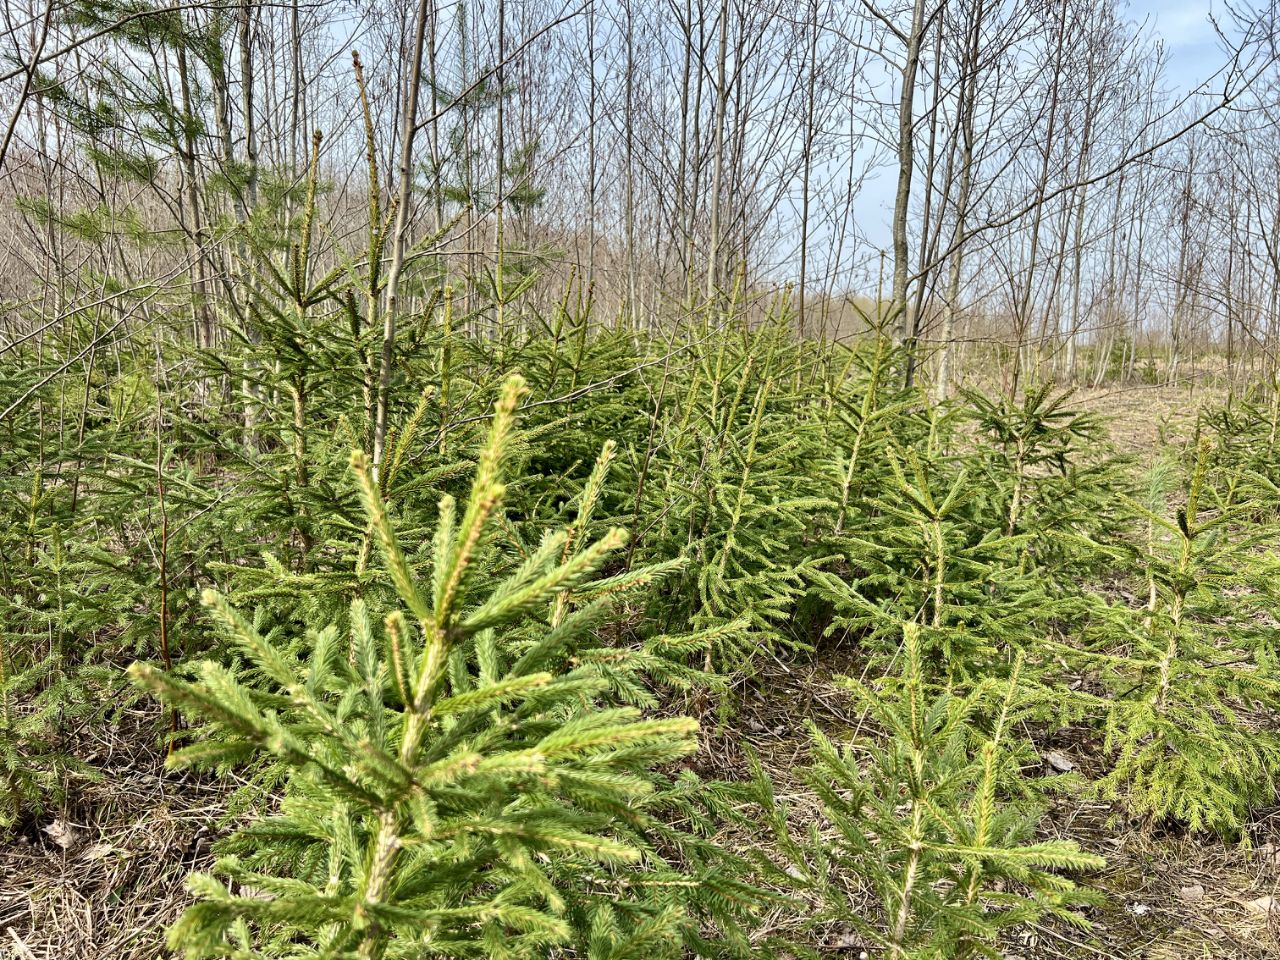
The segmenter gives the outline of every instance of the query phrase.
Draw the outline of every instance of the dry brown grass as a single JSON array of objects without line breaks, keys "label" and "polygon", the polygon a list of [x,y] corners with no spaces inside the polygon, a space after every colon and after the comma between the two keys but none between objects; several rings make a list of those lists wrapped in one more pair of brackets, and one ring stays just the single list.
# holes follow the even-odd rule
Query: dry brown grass
[{"label": "dry brown grass", "polygon": [[1073,404],[1108,417],[1110,433],[1118,451],[1146,460],[1156,455],[1168,444],[1185,441],[1193,430],[1200,410],[1225,400],[1225,390],[1203,386],[1193,389],[1182,386],[1117,385],[1093,389],[1080,389],[1075,395]]},{"label": "dry brown grass", "polygon": [[102,779],[77,785],[64,808],[25,822],[14,840],[0,848],[0,955],[18,960],[151,960],[165,955],[165,930],[189,901],[183,885],[189,872],[209,866],[211,843],[224,812],[228,786],[163,771],[163,745],[150,743],[150,732],[160,728],[154,711],[132,715],[82,746],[81,755],[95,754]]}]

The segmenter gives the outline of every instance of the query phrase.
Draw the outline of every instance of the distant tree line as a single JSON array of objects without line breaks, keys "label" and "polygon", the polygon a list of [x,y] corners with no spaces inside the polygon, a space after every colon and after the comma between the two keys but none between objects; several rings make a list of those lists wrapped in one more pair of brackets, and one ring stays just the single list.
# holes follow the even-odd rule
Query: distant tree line
[{"label": "distant tree line", "polygon": [[[193,343],[210,350],[228,336],[255,337],[250,286],[240,265],[281,239],[307,206],[308,167],[317,164],[315,262],[336,269],[361,245],[381,260],[368,319],[395,340],[397,318],[436,309],[445,283],[461,298],[472,333],[528,322],[531,304],[556,302],[571,281],[590,293],[599,314],[642,328],[682,322],[720,299],[794,285],[790,306],[800,336],[855,335],[868,306],[891,318],[898,335],[944,395],[977,363],[996,358],[1010,394],[1029,377],[1098,382],[1117,376],[1179,380],[1209,354],[1229,372],[1273,370],[1280,312],[1280,206],[1275,9],[1238,9],[1203,30],[1219,44],[1221,68],[1193,90],[1178,92],[1159,33],[1114,2],[946,0],[848,4],[831,0],[422,0],[412,3],[310,3],[21,0],[4,6],[0,82],[7,106],[0,146],[6,344],[68,329],[87,357],[165,310],[186,310]],[[362,214],[373,195],[377,222]]]}]

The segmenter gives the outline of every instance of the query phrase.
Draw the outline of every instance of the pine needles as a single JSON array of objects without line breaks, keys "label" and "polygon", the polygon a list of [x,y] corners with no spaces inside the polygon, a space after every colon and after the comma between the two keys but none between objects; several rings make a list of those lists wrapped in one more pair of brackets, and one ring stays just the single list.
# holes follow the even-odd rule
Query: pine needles
[{"label": "pine needles", "polygon": [[[788,823],[763,776],[757,771],[759,803],[781,837],[778,847],[792,857],[784,875],[818,898],[821,910],[810,919],[813,925],[837,923],[854,928],[862,943],[897,958],[992,956],[1001,931],[1050,913],[1075,924],[1088,925],[1072,906],[1097,901],[1064,874],[1101,868],[1102,859],[1082,852],[1074,842],[1033,840],[1038,810],[1016,797],[1020,777],[1017,744],[1008,737],[1021,712],[1017,666],[1004,686],[984,685],[966,696],[928,683],[919,629],[906,628],[898,668],[877,685],[847,680],[846,687],[883,735],[839,746],[814,727],[813,765],[808,777],[821,805],[824,823],[802,837],[788,836]],[[844,885],[851,879],[872,889],[881,915],[872,920],[852,912]],[[979,725],[979,713],[995,701],[989,733]]]}]

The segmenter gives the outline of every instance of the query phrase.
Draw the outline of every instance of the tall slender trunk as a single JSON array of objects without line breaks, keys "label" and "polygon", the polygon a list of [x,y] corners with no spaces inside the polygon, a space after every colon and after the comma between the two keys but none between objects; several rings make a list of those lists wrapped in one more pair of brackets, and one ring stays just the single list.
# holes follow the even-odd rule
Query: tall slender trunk
[{"label": "tall slender trunk", "polygon": [[240,0],[239,11],[239,57],[242,109],[244,126],[246,163],[245,180],[245,192],[250,210],[255,209],[258,201],[258,157],[254,102],[254,78],[252,40],[252,29],[254,13],[253,0]]},{"label": "tall slender trunk", "polygon": [[587,29],[589,86],[588,109],[588,220],[587,281],[589,290],[594,288],[595,278],[596,222],[597,216],[597,133],[596,129],[597,109],[596,57],[595,34],[595,0],[590,0],[587,11]]},{"label": "tall slender trunk", "polygon": [[947,398],[950,394],[956,357],[955,322],[959,302],[968,209],[973,177],[976,101],[981,43],[981,30],[985,12],[984,0],[977,0],[970,24],[965,53],[965,73],[958,105],[961,137],[961,154],[959,160],[959,182],[956,199],[951,258],[946,292],[943,305],[941,347],[935,392],[935,401]]},{"label": "tall slender trunk", "polygon": [[900,342],[906,340],[910,333],[907,311],[907,294],[909,262],[908,219],[914,170],[914,149],[915,123],[914,100],[924,29],[925,0],[914,0],[910,32],[906,37],[903,67],[901,72],[898,114],[898,172],[892,224],[893,269],[890,310],[897,313],[897,337]]},{"label": "tall slender trunk", "polygon": [[625,93],[626,126],[625,143],[625,213],[627,301],[626,314],[634,325],[637,312],[637,303],[635,219],[634,160],[634,137],[633,124],[629,121],[634,115],[634,24],[631,1],[626,1],[626,70]]},{"label": "tall slender trunk", "polygon": [[[443,181],[443,170],[444,158],[441,151],[438,123],[433,122],[430,127],[430,142],[432,173],[432,197],[434,213],[433,229],[438,232],[444,228],[445,222]],[[439,21],[439,13],[434,2],[429,4],[426,52],[428,68],[428,84],[431,95],[430,104],[433,114],[439,105],[437,97],[438,83],[438,69],[437,60]]]},{"label": "tall slender trunk", "polygon": [[810,194],[815,128],[815,91],[817,75],[817,47],[819,10],[817,0],[810,0],[808,68],[806,84],[801,206],[800,271],[798,305],[798,334],[802,339],[807,335],[806,316],[808,277],[808,257],[810,222]]},{"label": "tall slender trunk", "polygon": [[495,224],[495,245],[496,263],[495,278],[496,326],[499,336],[505,335],[505,255],[505,173],[506,155],[505,132],[505,101],[506,15],[505,0],[497,0],[498,61],[495,79],[497,90],[496,117]]},{"label": "tall slender trunk", "polygon": [[1088,172],[1094,122],[1096,117],[1095,91],[1097,79],[1096,73],[1091,64],[1086,92],[1085,110],[1080,149],[1076,170],[1076,179],[1082,183],[1076,188],[1074,219],[1072,230],[1072,263],[1070,316],[1066,347],[1065,378],[1070,383],[1076,379],[1077,355],[1077,343],[1081,322],[1080,311],[1083,276],[1084,220],[1086,206],[1087,186],[1082,182]]},{"label": "tall slender trunk", "polygon": [[[177,46],[177,66],[184,134],[181,159],[183,167],[184,194],[191,220],[190,235],[192,267],[191,295],[197,346],[209,350],[213,345],[214,332],[212,316],[208,301],[208,285],[206,267],[207,253],[204,248],[206,240],[199,194],[196,164],[196,147],[193,124],[191,120],[193,108],[188,59],[184,43]],[[203,401],[206,387],[205,379],[201,377],[196,387]]]},{"label": "tall slender trunk", "polygon": [[706,296],[709,301],[714,297],[718,280],[720,231],[721,225],[721,197],[724,166],[724,148],[727,96],[727,58],[729,7],[728,0],[721,0],[716,80],[716,99],[712,180],[710,192],[710,228],[709,233]]},{"label": "tall slender trunk", "polygon": [[372,459],[375,471],[381,466],[385,450],[388,406],[399,306],[399,280],[404,264],[406,240],[410,216],[410,198],[413,175],[413,147],[416,134],[420,79],[428,16],[433,0],[419,0],[415,24],[414,47],[407,78],[403,110],[397,205],[383,311],[383,335],[379,370]]},{"label": "tall slender trunk", "polygon": [[[940,69],[935,66],[928,116],[929,128],[924,175],[923,211],[920,220],[920,249],[914,300],[903,319],[905,331],[906,356],[905,385],[909,388],[913,385],[917,364],[918,340],[929,282],[929,266],[941,227],[940,221],[937,230],[933,229],[932,216],[935,188],[934,182],[937,169],[937,137],[942,78]],[[934,65],[941,63],[943,30],[939,29],[935,34]],[[940,220],[951,187],[950,178],[948,174],[940,208]]]},{"label": "tall slender trunk", "polygon": [[289,17],[292,89],[290,99],[290,175],[296,177],[299,170],[299,141],[305,142],[304,130],[307,123],[307,116],[305,100],[306,90],[303,75],[302,56],[302,35],[298,0],[290,0]]},{"label": "tall slender trunk", "polygon": [[[253,11],[252,0],[239,0],[236,19],[238,32],[240,99],[244,137],[244,183],[233,191],[239,219],[242,226],[248,223],[252,212],[257,207],[258,179],[258,163],[254,101],[254,80],[252,40]],[[247,449],[256,450],[258,443],[258,421],[264,407],[263,390],[257,379],[259,366],[256,360],[250,359],[241,381],[243,397],[244,441]],[[230,100],[227,90],[220,99],[220,123],[226,169],[229,174],[235,169]],[[251,321],[251,312],[246,308],[243,318],[246,336],[250,343],[260,343],[261,333]],[[238,240],[238,254],[243,261],[249,252],[243,240]],[[252,281],[247,299],[250,303],[254,297]]]},{"label": "tall slender trunk", "polygon": [[1055,58],[1049,93],[1047,127],[1042,149],[1041,166],[1036,185],[1037,202],[1034,209],[1030,228],[1029,249],[1026,277],[1015,311],[1014,320],[1015,343],[1013,353],[1013,366],[1009,379],[1008,394],[1010,398],[1015,397],[1019,388],[1022,369],[1022,351],[1038,263],[1041,232],[1054,143],[1057,132],[1058,108],[1066,32],[1065,26],[1068,3],[1062,2],[1060,7]]}]

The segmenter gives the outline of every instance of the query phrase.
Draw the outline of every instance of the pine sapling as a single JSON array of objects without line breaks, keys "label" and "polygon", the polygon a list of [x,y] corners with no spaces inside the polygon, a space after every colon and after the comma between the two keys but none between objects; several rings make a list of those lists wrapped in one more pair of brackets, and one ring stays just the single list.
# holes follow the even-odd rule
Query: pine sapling
[{"label": "pine sapling", "polygon": [[1177,819],[1192,829],[1237,833],[1251,805],[1273,801],[1280,772],[1280,739],[1274,721],[1280,713],[1280,664],[1275,656],[1280,633],[1264,612],[1277,563],[1262,550],[1275,532],[1244,523],[1256,506],[1210,484],[1209,444],[1201,443],[1183,492],[1184,501],[1170,518],[1162,502],[1169,471],[1161,466],[1152,472],[1152,493],[1146,504],[1132,504],[1147,523],[1147,540],[1136,548],[1135,565],[1147,572],[1146,602],[1140,608],[1098,601],[1081,650],[1063,643],[1060,655],[1096,673],[1108,692],[1104,697],[1074,691],[1067,697],[1104,716],[1105,745],[1115,759],[1113,769],[1099,784],[1104,795],[1124,800],[1133,812],[1154,819]]}]

